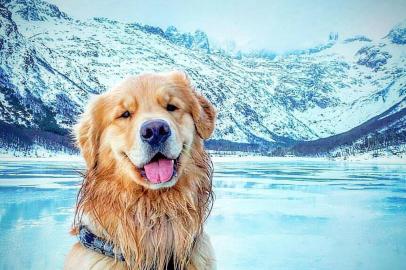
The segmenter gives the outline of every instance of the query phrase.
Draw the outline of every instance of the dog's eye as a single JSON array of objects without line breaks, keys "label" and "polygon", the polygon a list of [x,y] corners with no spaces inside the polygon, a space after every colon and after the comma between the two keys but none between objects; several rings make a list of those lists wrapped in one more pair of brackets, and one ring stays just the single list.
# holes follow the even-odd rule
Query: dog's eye
[{"label": "dog's eye", "polygon": [[169,110],[171,112],[176,110],[179,108],[174,105],[170,104],[168,104],[166,108],[168,112]]},{"label": "dog's eye", "polygon": [[127,118],[131,116],[131,115],[129,111],[126,111],[119,117],[123,118]]}]

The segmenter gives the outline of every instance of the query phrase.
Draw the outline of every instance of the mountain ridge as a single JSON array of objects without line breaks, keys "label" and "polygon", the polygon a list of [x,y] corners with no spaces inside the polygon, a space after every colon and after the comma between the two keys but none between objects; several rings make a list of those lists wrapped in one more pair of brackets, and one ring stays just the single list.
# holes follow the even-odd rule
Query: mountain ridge
[{"label": "mountain ridge", "polygon": [[[197,90],[203,93],[217,106],[219,113],[219,123],[211,144],[219,148],[234,143],[235,147],[271,149],[277,146],[288,146],[303,141],[317,140],[342,133],[360,125],[391,107],[406,95],[406,55],[404,45],[397,42],[402,36],[403,24],[399,24],[382,40],[374,41],[361,35],[341,42],[335,34],[328,45],[319,50],[304,50],[297,54],[279,55],[271,59],[265,57],[247,58],[243,56],[239,59],[211,51],[207,36],[202,31],[191,34],[180,33],[174,28],[164,31],[160,28],[133,23],[123,23],[103,18],[96,18],[84,21],[76,20],[57,8],[48,8],[46,2],[38,0],[7,0],[1,10],[1,24],[6,26],[1,34],[1,50],[0,78],[1,123],[47,131],[66,136],[89,97],[107,90],[124,77],[148,71],[185,70],[190,76]],[[41,8],[28,14],[17,12],[25,7],[37,6]]]}]

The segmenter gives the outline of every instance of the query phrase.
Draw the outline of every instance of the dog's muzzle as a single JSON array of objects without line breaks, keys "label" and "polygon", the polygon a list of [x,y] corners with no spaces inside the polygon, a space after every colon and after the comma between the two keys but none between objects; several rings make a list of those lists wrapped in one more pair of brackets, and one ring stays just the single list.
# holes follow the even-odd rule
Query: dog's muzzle
[{"label": "dog's muzzle", "polygon": [[160,184],[169,182],[171,180],[176,176],[180,153],[182,148],[177,144],[175,134],[172,132],[171,127],[167,121],[163,119],[150,119],[141,124],[139,134],[142,145],[142,150],[144,161],[139,167],[143,176],[152,184]]}]

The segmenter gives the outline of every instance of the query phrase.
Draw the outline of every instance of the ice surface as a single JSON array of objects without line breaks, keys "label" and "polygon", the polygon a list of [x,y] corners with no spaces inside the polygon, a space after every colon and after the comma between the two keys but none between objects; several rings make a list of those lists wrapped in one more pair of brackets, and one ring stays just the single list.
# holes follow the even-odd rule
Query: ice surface
[{"label": "ice surface", "polygon": [[[216,161],[214,182],[216,195],[215,205],[206,227],[213,243],[218,260],[218,270],[262,269],[405,269],[406,251],[406,164],[347,163],[312,160],[292,160],[250,161],[234,159],[226,162]],[[73,161],[9,161],[2,160],[0,166],[0,269],[61,269],[64,257],[76,239],[68,234],[73,215],[73,208],[80,179],[79,172],[84,164]]]}]

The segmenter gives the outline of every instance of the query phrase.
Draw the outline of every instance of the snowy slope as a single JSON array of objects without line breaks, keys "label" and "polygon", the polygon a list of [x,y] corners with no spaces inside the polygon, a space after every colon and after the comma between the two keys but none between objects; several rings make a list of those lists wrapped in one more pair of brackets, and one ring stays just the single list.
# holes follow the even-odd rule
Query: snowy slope
[{"label": "snowy slope", "polygon": [[218,108],[219,119],[214,138],[243,143],[261,143],[266,142],[284,144],[292,141],[315,140],[348,131],[392,107],[406,95],[406,46],[402,43],[406,27],[404,23],[397,26],[384,38],[374,41],[362,36],[352,37],[342,40],[335,36],[320,46],[271,59],[266,57],[243,57],[239,59],[211,51],[207,36],[201,31],[191,34],[179,33],[175,28],[161,29],[136,23],[126,24],[104,18],[79,21],[60,11],[57,7],[39,0],[3,0],[1,10],[1,92],[0,121],[11,124],[34,127],[64,134],[74,121],[90,96],[107,90],[124,77],[146,71],[161,71],[180,69],[188,72],[198,90],[204,93]]},{"label": "snowy slope", "polygon": [[335,135],[329,137],[316,140],[297,143],[288,151],[296,155],[326,155],[334,157],[356,155],[363,153],[376,151],[383,152],[390,149],[391,153],[398,149],[399,153],[406,154],[406,98],[404,98],[386,111],[374,117],[362,124],[346,132]]}]

